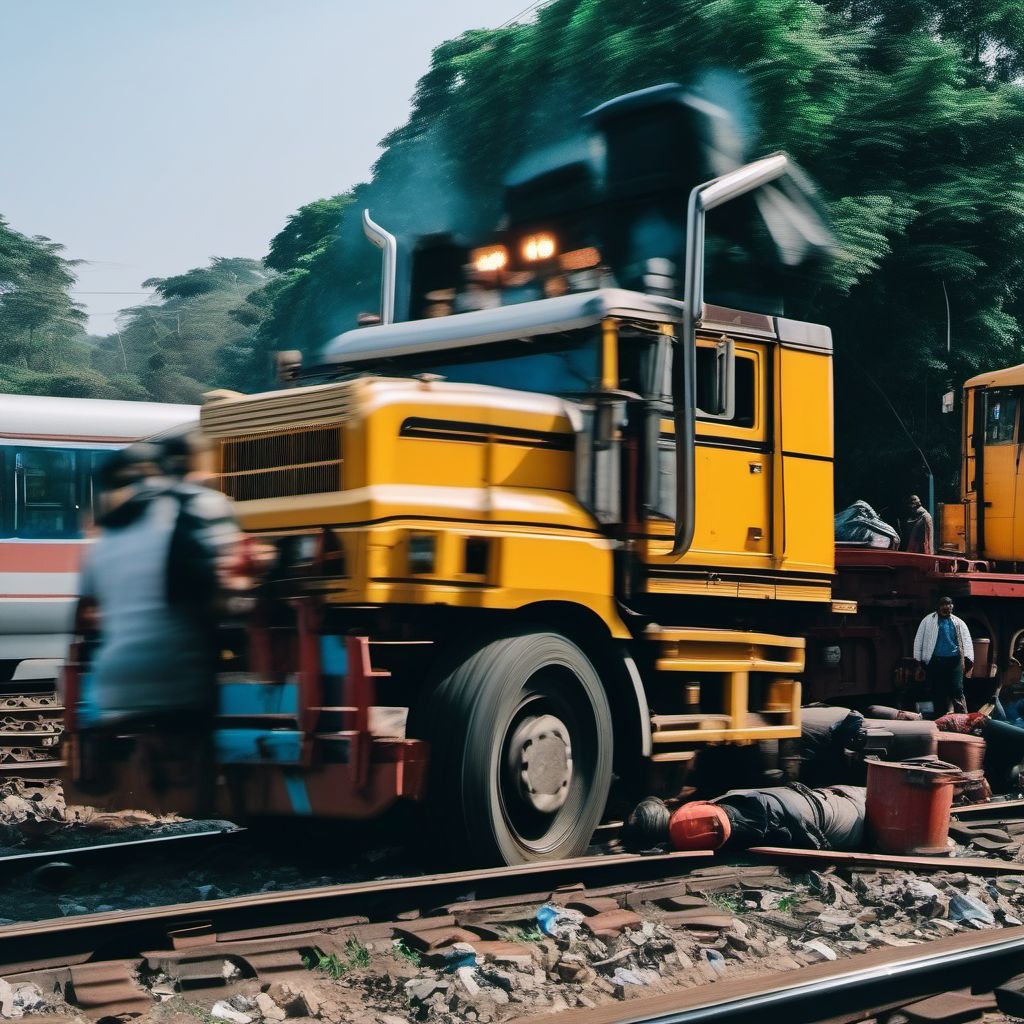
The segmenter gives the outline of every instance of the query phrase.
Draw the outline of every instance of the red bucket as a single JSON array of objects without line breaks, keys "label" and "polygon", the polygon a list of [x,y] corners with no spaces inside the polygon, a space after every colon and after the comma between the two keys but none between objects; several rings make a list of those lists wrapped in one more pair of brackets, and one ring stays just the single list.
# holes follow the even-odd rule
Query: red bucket
[{"label": "red bucket", "polygon": [[953,764],[968,772],[978,771],[983,768],[986,746],[985,740],[981,736],[953,733],[940,733],[938,738],[937,751],[938,756],[942,761]]},{"label": "red bucket", "polygon": [[948,834],[954,786],[961,776],[956,766],[942,763],[887,762],[869,759],[867,763],[866,826],[877,850],[884,853],[912,855],[941,855],[949,853]]}]

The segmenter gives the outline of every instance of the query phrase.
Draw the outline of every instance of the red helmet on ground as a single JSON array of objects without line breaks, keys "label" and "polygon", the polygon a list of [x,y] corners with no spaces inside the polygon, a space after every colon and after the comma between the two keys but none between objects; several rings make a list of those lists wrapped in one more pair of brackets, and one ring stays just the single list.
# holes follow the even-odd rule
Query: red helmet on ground
[{"label": "red helmet on ground", "polygon": [[725,809],[718,805],[707,802],[692,802],[681,805],[672,815],[669,824],[669,836],[673,849],[681,851],[716,850],[722,847],[729,839],[731,832],[731,824]]}]

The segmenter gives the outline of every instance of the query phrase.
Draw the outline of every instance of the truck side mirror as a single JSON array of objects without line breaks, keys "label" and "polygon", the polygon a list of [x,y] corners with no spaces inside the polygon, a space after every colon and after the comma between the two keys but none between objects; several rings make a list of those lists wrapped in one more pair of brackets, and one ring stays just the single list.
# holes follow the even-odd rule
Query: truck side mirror
[{"label": "truck side mirror", "polygon": [[274,355],[276,378],[280,383],[287,384],[295,381],[301,369],[302,363],[302,353],[297,350],[276,351]]},{"label": "truck side mirror", "polygon": [[696,391],[697,415],[706,419],[730,421],[735,415],[735,343],[733,339],[723,336],[712,348],[700,347],[696,353]]}]

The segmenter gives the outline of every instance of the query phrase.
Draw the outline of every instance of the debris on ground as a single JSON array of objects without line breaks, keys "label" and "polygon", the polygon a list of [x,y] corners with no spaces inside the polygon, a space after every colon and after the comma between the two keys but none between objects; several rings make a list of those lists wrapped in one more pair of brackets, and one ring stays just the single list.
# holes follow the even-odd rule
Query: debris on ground
[{"label": "debris on ground", "polygon": [[[907,871],[846,865],[801,872],[750,862],[706,866],[667,880],[590,889],[566,885],[540,900],[536,895],[461,901],[433,909],[414,908],[392,923],[342,923],[319,932],[256,940],[212,940],[209,946],[153,952],[134,965],[133,983],[153,1005],[142,1018],[165,1021],[176,1013],[232,1024],[316,1020],[334,1024],[397,1024],[407,1022],[495,1024],[523,1016],[579,1008],[837,960],[875,949],[913,945],[955,933],[1017,924],[1024,916],[1024,873],[989,878],[941,869],[924,876]],[[79,1013],[73,987],[61,984],[52,971],[0,980],[0,1016],[41,1012]],[[18,991],[39,994],[16,1003]]]},{"label": "debris on ground", "polygon": [[118,833],[131,829],[150,829],[186,822],[184,818],[171,814],[159,816],[140,810],[102,811],[86,806],[66,805],[62,788],[58,780],[10,778],[0,781],[0,846],[32,845],[34,841],[62,833],[66,839],[73,833]]},{"label": "debris on ground", "polygon": [[[359,1024],[491,1024],[603,1004],[840,960],[876,949],[911,946],[963,932],[1019,925],[1024,921],[1024,871],[1004,862],[1024,861],[1024,812],[998,820],[952,819],[944,845],[954,857],[999,860],[1002,874],[985,875],[977,860],[918,872],[861,860],[854,853],[808,867],[772,866],[744,849],[765,842],[815,851],[867,849],[865,788],[854,786],[807,787],[798,785],[732,792],[713,802],[682,804],[692,824],[696,807],[715,808],[706,823],[719,847],[728,839],[731,862],[703,866],[677,878],[589,889],[579,885],[523,896],[466,899],[439,907],[412,907],[390,923],[355,917],[309,934],[283,933],[254,940],[211,937],[208,945],[152,951],[139,960],[37,972],[0,979],[0,1019],[12,1019],[39,1013],[114,1017],[128,1005],[145,1020],[184,1024],[189,1020],[243,1024],[313,1020]],[[0,788],[0,825],[24,840],[24,827],[122,835],[175,823],[128,811],[109,816],[89,809],[64,807],[58,791],[27,783]],[[625,824],[623,841],[641,850],[666,844],[679,811],[652,797],[641,802]],[[860,715],[840,710],[821,719],[818,767],[860,740],[876,744],[883,729],[866,726]],[[113,886],[101,898],[64,888],[54,897],[60,914],[112,909],[120,898]],[[230,895],[220,874],[188,880],[192,901]],[[935,724],[892,720],[918,730],[901,734],[903,743],[938,742]],[[1007,985],[1000,997],[1005,1005],[1024,1005],[1024,986]],[[926,999],[903,1013],[906,1020],[926,1019],[931,1007]],[[255,879],[257,889],[288,888],[290,878]],[[108,990],[122,998],[121,1010],[101,1004]],[[963,773],[960,792],[966,792],[971,772],[967,763],[954,767]],[[977,753],[970,742],[961,744],[965,757]]]}]

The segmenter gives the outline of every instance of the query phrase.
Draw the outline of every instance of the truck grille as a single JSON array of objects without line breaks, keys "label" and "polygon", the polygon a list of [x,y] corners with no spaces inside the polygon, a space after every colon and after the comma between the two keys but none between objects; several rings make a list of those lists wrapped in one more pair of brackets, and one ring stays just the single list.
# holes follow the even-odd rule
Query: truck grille
[{"label": "truck grille", "polygon": [[342,486],[341,428],[335,424],[307,429],[276,433],[264,433],[221,440],[221,488],[229,497],[239,501],[322,493],[340,490]]}]

